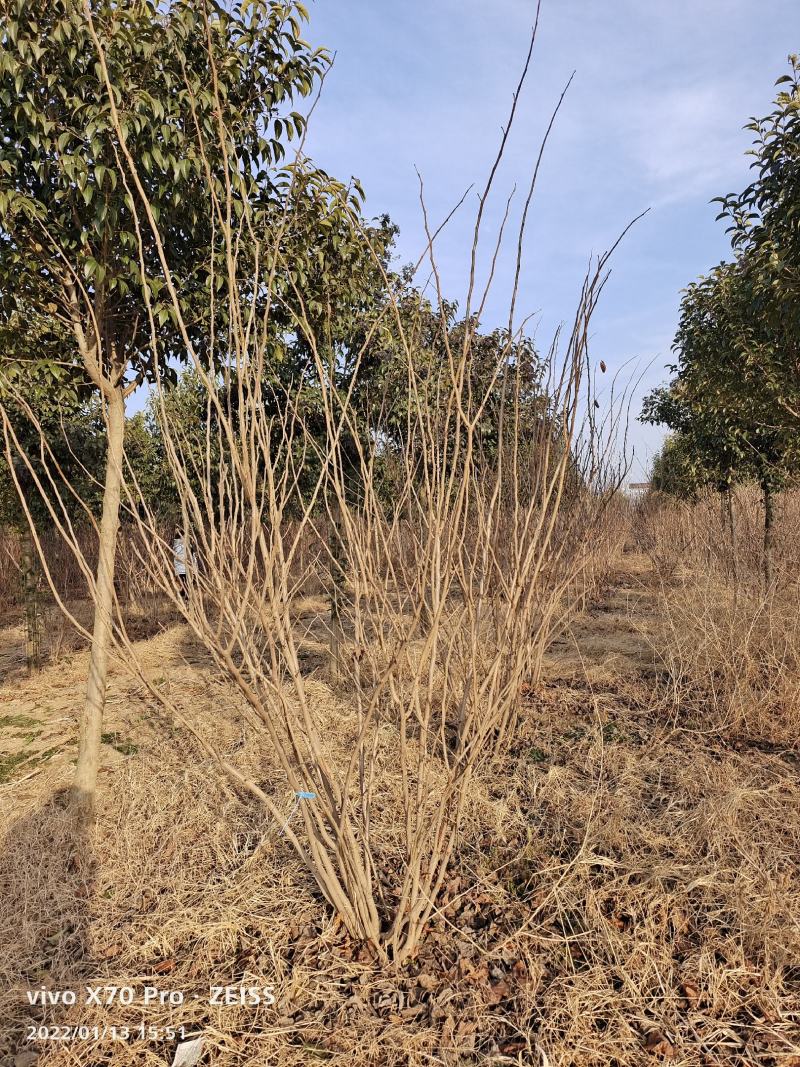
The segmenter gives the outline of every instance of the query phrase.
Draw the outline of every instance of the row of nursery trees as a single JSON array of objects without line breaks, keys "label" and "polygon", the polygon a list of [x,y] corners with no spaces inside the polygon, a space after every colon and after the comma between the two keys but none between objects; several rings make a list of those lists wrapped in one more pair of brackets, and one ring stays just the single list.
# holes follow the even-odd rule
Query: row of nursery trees
[{"label": "row of nursery trees", "polygon": [[[533,171],[511,246],[516,262],[505,328],[480,332],[511,204],[483,256],[487,210],[533,52],[536,30],[490,176],[479,195],[460,311],[441,292],[434,250],[437,229],[421,204],[428,237],[420,288],[415,266],[392,270],[393,226],[363,218],[361,190],[323,174],[303,153],[307,120],[295,107],[313,100],[330,60],[303,40],[303,5],[262,0],[49,0],[0,0],[0,415],[6,464],[1,475],[4,518],[26,532],[52,594],[90,646],[86,695],[80,722],[75,794],[86,810],[94,804],[109,658],[124,662],[208,764],[285,825],[285,800],[260,778],[248,777],[148,671],[129,635],[114,584],[121,526],[142,573],[177,613],[242,700],[244,728],[267,739],[277,781],[304,803],[284,834],[351,935],[368,942],[380,959],[404,960],[426,928],[454,851],[473,772],[512,744],[525,687],[536,683],[550,634],[584,588],[604,535],[603,517],[618,480],[606,459],[615,416],[592,398],[587,342],[609,257],[591,263],[573,316],[548,353],[540,358],[518,322],[517,298],[526,226],[539,168]],[[320,570],[330,576],[331,632],[347,706],[344,749],[326,733],[310,694],[293,606]],[[49,570],[43,533],[56,534],[71,552],[88,589],[94,620],[86,627]],[[166,517],[180,524],[191,559],[185,592],[176,582]],[[148,387],[148,413],[131,417],[131,397]],[[389,828],[377,816],[390,793],[398,810]]]},{"label": "row of nursery trees", "polygon": [[773,526],[776,494],[796,480],[800,465],[800,60],[790,55],[790,72],[779,79],[775,109],[765,118],[752,120],[746,127],[754,132],[753,161],[754,179],[743,192],[717,198],[731,238],[733,257],[690,285],[683,296],[679,326],[674,347],[678,357],[670,384],[653,392],[644,403],[643,420],[667,425],[672,433],[652,467],[653,488],[688,498],[707,485],[719,491],[735,558],[736,533],[732,489],[738,482],[756,481],[763,496],[764,526],[763,569],[767,587],[773,584]]}]

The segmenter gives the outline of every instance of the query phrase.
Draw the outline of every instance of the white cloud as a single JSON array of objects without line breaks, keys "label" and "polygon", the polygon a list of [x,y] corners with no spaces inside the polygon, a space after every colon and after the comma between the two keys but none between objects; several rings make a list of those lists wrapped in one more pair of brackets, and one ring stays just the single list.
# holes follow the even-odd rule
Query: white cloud
[{"label": "white cloud", "polygon": [[727,192],[746,179],[747,163],[745,152],[749,144],[749,136],[742,131],[743,113],[729,87],[714,83],[670,86],[654,90],[645,100],[629,108],[620,132],[619,145],[637,168],[646,189],[652,194],[654,207],[681,200],[706,199]]}]

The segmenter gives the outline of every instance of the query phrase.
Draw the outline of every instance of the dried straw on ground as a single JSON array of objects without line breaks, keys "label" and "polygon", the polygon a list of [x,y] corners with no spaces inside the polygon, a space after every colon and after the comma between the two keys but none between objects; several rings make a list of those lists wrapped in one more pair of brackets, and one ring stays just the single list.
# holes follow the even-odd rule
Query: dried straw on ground
[{"label": "dried straw on ground", "polygon": [[[797,902],[800,887],[797,761],[790,750],[763,751],[743,738],[735,748],[674,721],[667,706],[652,704],[656,666],[643,631],[659,629],[659,588],[641,557],[628,557],[603,601],[594,605],[550,653],[545,689],[529,699],[522,736],[506,766],[473,782],[459,857],[419,954],[398,973],[383,972],[345,933],[319,898],[307,873],[261,809],[234,798],[180,732],[155,719],[133,684],[117,676],[112,699],[137,750],[104,770],[100,819],[80,862],[70,817],[53,796],[68,775],[69,761],[41,763],[39,775],[3,790],[4,847],[2,865],[2,1063],[14,1063],[26,1021],[182,1024],[206,1037],[209,1064],[304,1065],[552,1064],[567,1067],[656,1063],[789,1067],[800,1060],[800,943]],[[242,739],[236,698],[212,678],[176,628],[152,642],[152,665],[231,755],[292,809],[268,748]],[[86,981],[184,990],[188,1002],[180,1008],[30,1009],[19,996],[26,986],[76,987]],[[176,1042],[82,1042],[46,1046],[40,1065],[169,1064]],[[209,1008],[208,986],[275,985],[276,1006]],[[332,745],[346,734],[347,706],[322,681],[311,684]],[[392,822],[392,796],[386,795],[375,818]],[[41,691],[52,697],[59,680],[45,674]],[[29,712],[37,707],[35,687],[28,688]]]}]

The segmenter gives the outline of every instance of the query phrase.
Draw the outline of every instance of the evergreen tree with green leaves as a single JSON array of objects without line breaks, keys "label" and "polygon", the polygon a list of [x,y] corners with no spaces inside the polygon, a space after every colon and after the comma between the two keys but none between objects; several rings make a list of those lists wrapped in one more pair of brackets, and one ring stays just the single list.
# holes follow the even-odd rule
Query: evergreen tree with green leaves
[{"label": "evergreen tree with green leaves", "polygon": [[788,415],[773,382],[764,377],[761,360],[764,345],[769,343],[771,324],[769,319],[760,319],[747,264],[741,261],[723,264],[687,288],[683,296],[680,319],[674,347],[678,357],[669,386],[656,390],[644,400],[642,421],[663,424],[679,434],[694,456],[689,466],[698,480],[714,486],[729,497],[734,482],[753,478],[762,489],[764,508],[764,578],[768,586],[773,580],[774,499],[800,464],[800,438],[798,422]]}]

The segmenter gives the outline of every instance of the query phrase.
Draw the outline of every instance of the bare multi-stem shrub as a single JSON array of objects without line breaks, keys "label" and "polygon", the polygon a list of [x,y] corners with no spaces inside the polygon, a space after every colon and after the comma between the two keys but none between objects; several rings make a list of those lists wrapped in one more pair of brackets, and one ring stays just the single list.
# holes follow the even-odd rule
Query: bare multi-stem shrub
[{"label": "bare multi-stem shrub", "polygon": [[[48,585],[43,579],[38,552],[46,559],[50,578],[64,603],[85,600],[86,590],[74,554],[61,536],[54,530],[42,531],[39,540],[39,552],[34,549],[29,535],[15,528],[0,529],[0,613],[9,615],[9,619],[20,620],[24,623],[26,664],[29,673],[37,672],[46,662],[57,662],[61,657],[74,649],[76,635],[72,626],[53,602]],[[91,560],[92,549],[88,539],[78,536],[81,543],[81,552]]]},{"label": "bare multi-stem shrub", "polygon": [[686,519],[687,505],[680,501],[662,498],[655,494],[648,495],[633,505],[633,532],[639,548],[645,552],[659,581],[668,582],[672,580],[691,545],[693,534]]},{"label": "bare multi-stem shrub", "polygon": [[[27,651],[26,658],[30,662],[32,640],[38,640],[40,666],[55,663],[86,643],[87,635],[70,620],[69,614],[86,623],[86,610],[91,599],[91,592],[75,552],[92,566],[96,565],[96,542],[90,523],[73,530],[72,546],[55,528],[39,531],[39,552],[27,551],[30,562],[26,564],[26,548],[31,540],[21,531],[10,528],[0,531],[0,611],[9,620],[25,622]],[[154,633],[170,621],[163,596],[141,564],[140,532],[127,524],[119,531],[115,582],[118,605],[129,629],[133,628],[140,633]],[[49,581],[44,580],[38,553],[45,561]],[[64,614],[61,605],[68,607],[68,615]],[[51,588],[58,594],[54,600]]]},{"label": "bare multi-stem shrub", "polygon": [[[576,580],[576,609],[584,611],[592,599],[602,594],[603,588],[607,584],[623,550],[631,528],[631,510],[629,504],[619,496],[615,496],[602,511],[592,521],[590,538],[585,548],[582,566]],[[569,508],[564,517],[569,520]]]},{"label": "bare multi-stem shrub", "polygon": [[20,601],[22,592],[20,586],[20,539],[9,529],[0,529],[0,610],[4,613],[17,605]]},{"label": "bare multi-stem shrub", "polygon": [[[185,461],[190,451],[180,428],[165,420],[161,427],[182,505],[181,523],[192,566],[185,601],[175,583],[170,543],[154,537],[155,524],[143,519],[151,550],[141,558],[226,677],[237,687],[249,707],[248,726],[268,733],[290,789],[302,800],[303,832],[287,826],[284,831],[352,935],[399,962],[413,951],[434,907],[455,847],[467,790],[476,765],[502,751],[513,738],[523,685],[535,686],[552,629],[584,589],[575,585],[592,553],[590,534],[614,486],[601,485],[601,467],[586,482],[576,461],[587,327],[602,281],[602,265],[585,287],[565,356],[551,361],[547,409],[523,457],[515,382],[503,382],[505,431],[491,461],[478,453],[476,428],[489,400],[489,391],[476,391],[470,377],[474,331],[454,351],[441,331],[447,355],[433,406],[417,362],[414,339],[397,316],[411,405],[402,440],[393,445],[380,423],[360,434],[353,405],[328,373],[313,333],[306,336],[315,357],[326,426],[324,445],[313,438],[289,394],[280,417],[268,417],[265,399],[267,329],[235,337],[235,366],[197,367],[208,388],[207,434],[219,440],[220,468]],[[327,584],[335,606],[331,619],[334,678],[354,710],[343,730],[347,747],[332,757],[330,740],[322,736],[302,659],[302,635],[292,610],[300,594],[319,581]],[[372,810],[395,791],[387,785],[399,775],[399,807],[391,838],[375,839]],[[245,778],[221,755],[226,771],[281,819],[275,800],[261,783]],[[300,456],[316,458],[319,472],[308,498],[299,498]],[[389,499],[376,470],[391,448],[394,470]],[[490,390],[509,371],[499,363]],[[223,402],[217,386],[220,378],[230,383]],[[344,440],[357,452],[345,459]]]},{"label": "bare multi-stem shrub", "polygon": [[[42,552],[46,556],[51,577],[61,596],[67,600],[85,597],[87,591],[73,552],[56,530],[48,529],[40,532],[39,538]],[[21,576],[21,557],[26,537],[14,529],[9,528],[0,530],[0,610],[4,611],[18,606],[22,603],[24,591]],[[76,534],[81,544],[81,551],[88,559],[92,559],[92,547],[89,539],[76,530]]]},{"label": "bare multi-stem shrub", "polygon": [[[603,277],[598,273],[588,280],[565,357],[551,362],[547,406],[524,453],[513,380],[507,387],[506,426],[496,456],[488,459],[477,452],[475,428],[489,399],[469,381],[472,337],[447,357],[436,407],[429,404],[415,359],[414,343],[399,320],[412,408],[400,443],[392,447],[379,426],[359,435],[351,402],[318,365],[327,429],[323,445],[311,435],[290,394],[280,417],[269,417],[265,397],[267,332],[254,341],[242,336],[235,366],[198,367],[208,390],[206,434],[219,443],[219,466],[190,460],[184,429],[164,419],[161,429],[177,485],[190,564],[186,592],[175,581],[171,540],[129,484],[130,519],[140,530],[127,544],[133,559],[127,570],[171,600],[222,673],[239,691],[248,706],[247,727],[269,735],[288,787],[302,800],[303,829],[286,825],[283,831],[352,935],[398,961],[413,951],[432,911],[454,850],[469,785],[477,764],[502,752],[513,738],[524,686],[535,686],[550,635],[563,616],[586,595],[585,571],[593,556],[592,530],[608,541],[601,522],[614,487],[596,461],[589,480],[581,470],[578,437],[587,326]],[[303,636],[294,607],[302,593],[333,585],[338,589],[336,680],[354,710],[337,748],[321,734],[302,654]],[[172,710],[237,785],[262,801],[280,826],[284,815],[274,788],[245,775],[141,673],[152,695]],[[390,836],[375,840],[372,809],[399,792],[399,809]],[[302,459],[314,455],[320,471],[307,500],[297,492]],[[387,495],[375,469],[388,448],[395,447],[392,493]],[[116,631],[122,653],[141,671],[119,610]],[[357,460],[345,466],[342,441],[356,445]],[[62,524],[61,534],[78,554],[81,547]],[[233,388],[218,389],[225,376]]]},{"label": "bare multi-stem shrub", "polygon": [[[730,495],[708,490],[689,502],[656,493],[648,494],[635,507],[635,531],[638,544],[649,556],[658,575],[671,580],[684,560],[691,567],[697,566],[733,585],[751,586],[760,582],[763,569],[763,505],[759,489],[751,485],[743,485],[730,490]],[[800,492],[790,489],[777,496],[775,506],[774,549],[775,584],[785,589],[793,583],[800,572]]]}]

